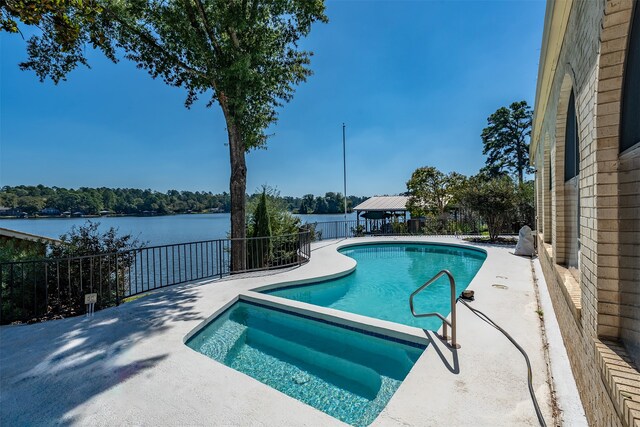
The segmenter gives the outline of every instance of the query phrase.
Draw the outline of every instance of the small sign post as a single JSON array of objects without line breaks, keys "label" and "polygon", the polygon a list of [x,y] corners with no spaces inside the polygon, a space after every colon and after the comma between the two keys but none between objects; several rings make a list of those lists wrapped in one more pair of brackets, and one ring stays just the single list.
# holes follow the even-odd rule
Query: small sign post
[{"label": "small sign post", "polygon": [[93,316],[95,305],[97,301],[97,293],[93,293],[89,294],[85,294],[86,316],[88,317]]}]

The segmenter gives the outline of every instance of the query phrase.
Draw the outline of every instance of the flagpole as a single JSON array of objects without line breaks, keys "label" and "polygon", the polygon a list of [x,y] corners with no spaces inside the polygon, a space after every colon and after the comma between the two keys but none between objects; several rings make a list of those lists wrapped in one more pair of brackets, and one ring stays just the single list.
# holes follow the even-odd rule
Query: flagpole
[{"label": "flagpole", "polygon": [[347,199],[346,176],[346,146],[345,129],[345,125],[344,122],[342,127],[343,141],[343,163],[344,197],[344,216],[345,222],[347,219]]}]

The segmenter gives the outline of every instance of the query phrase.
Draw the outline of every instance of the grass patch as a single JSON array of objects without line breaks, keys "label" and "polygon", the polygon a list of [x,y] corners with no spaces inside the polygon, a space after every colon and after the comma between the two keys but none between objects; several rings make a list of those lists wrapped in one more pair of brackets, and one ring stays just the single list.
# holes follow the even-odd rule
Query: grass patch
[{"label": "grass patch", "polygon": [[513,246],[517,244],[517,237],[499,237],[495,240],[491,240],[488,236],[486,237],[469,237],[462,239],[469,242],[490,244],[508,246]]},{"label": "grass patch", "polygon": [[134,301],[141,298],[145,297],[149,295],[149,293],[144,293],[146,294],[140,294],[125,298],[122,301],[122,303],[126,303]]}]

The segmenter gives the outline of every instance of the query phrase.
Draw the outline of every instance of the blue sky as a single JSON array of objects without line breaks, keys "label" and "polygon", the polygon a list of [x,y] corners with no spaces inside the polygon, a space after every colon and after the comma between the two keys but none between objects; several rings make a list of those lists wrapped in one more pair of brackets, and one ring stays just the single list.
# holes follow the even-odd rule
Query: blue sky
[{"label": "blue sky", "polygon": [[[293,100],[283,108],[267,149],[248,154],[248,193],[267,183],[289,196],[342,190],[342,122],[347,124],[347,193],[360,195],[395,194],[406,190],[405,184],[416,167],[433,165],[442,170],[472,175],[484,164],[480,134],[488,116],[499,107],[523,98],[533,105],[545,6],[544,1],[327,1],[328,24],[316,25],[302,47],[315,51],[311,62],[315,74],[299,87]],[[25,58],[25,43],[19,36],[0,33],[0,186],[24,184],[67,187],[96,186],[228,192],[229,166],[224,120],[217,104],[208,110],[201,101],[188,110],[184,106],[185,92],[154,79],[125,60],[115,65],[89,50],[91,69],[78,68],[60,85],[39,82],[33,73],[20,71],[16,64]]]}]

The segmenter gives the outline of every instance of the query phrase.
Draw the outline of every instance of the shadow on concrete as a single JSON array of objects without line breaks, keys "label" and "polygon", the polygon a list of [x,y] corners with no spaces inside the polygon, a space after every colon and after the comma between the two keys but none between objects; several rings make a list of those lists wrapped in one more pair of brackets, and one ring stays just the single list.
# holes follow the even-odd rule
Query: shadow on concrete
[{"label": "shadow on concrete", "polygon": [[192,309],[196,300],[195,289],[191,287],[176,287],[168,291],[153,293],[130,303],[96,312],[93,318],[77,317],[28,325],[6,326],[0,328],[0,415],[3,425],[66,425],[78,422],[69,412],[105,391],[143,373],[166,359],[167,353],[160,348],[136,346],[136,352],[129,351],[133,345],[143,343],[147,339],[170,328],[178,322],[197,320],[201,318]]},{"label": "shadow on concrete", "polygon": [[452,348],[444,338],[432,331],[428,330],[424,330],[426,337],[429,340],[429,344],[436,352],[446,368],[452,373],[458,375],[460,371],[458,356],[458,349]]}]

